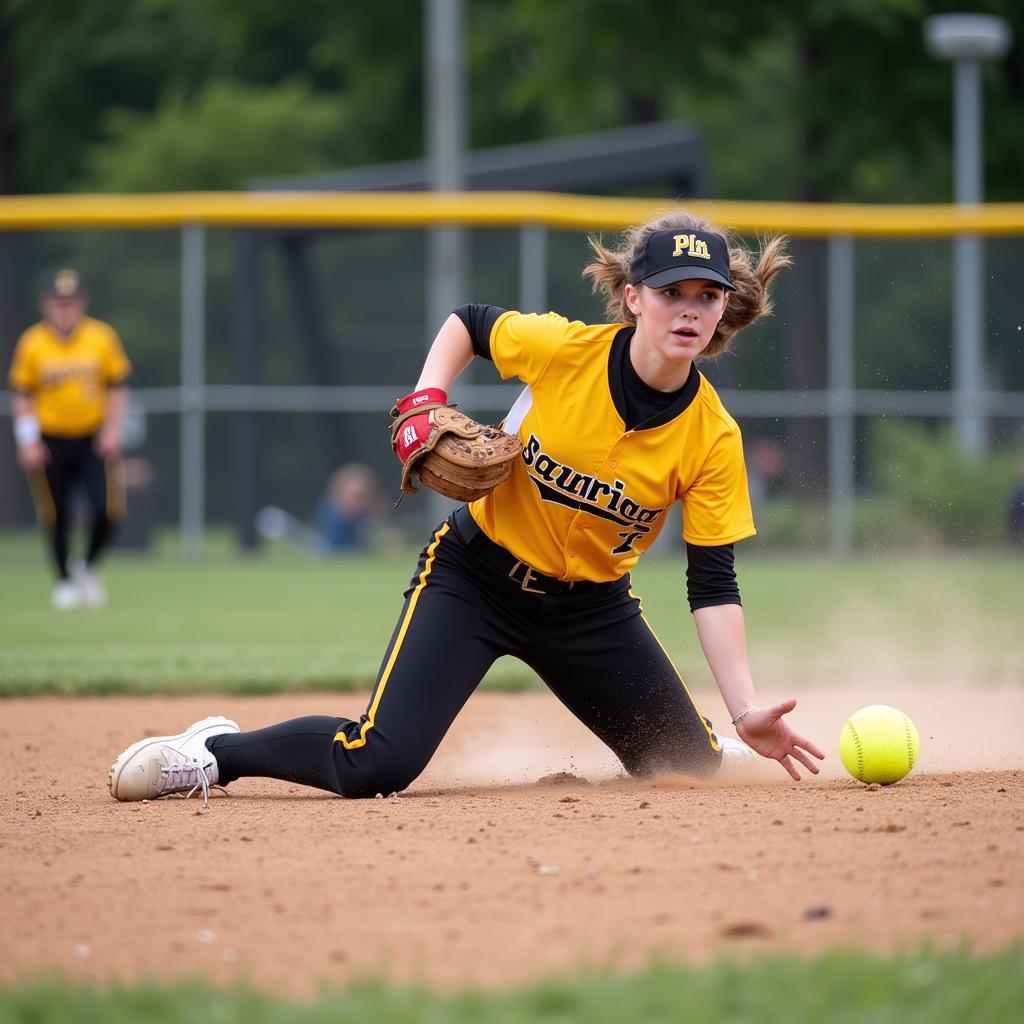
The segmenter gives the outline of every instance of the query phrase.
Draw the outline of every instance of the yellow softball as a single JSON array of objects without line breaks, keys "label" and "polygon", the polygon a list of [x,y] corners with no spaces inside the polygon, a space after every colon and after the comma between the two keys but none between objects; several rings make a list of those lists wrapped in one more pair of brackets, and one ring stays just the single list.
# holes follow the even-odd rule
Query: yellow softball
[{"label": "yellow softball", "polygon": [[894,783],[905,777],[915,765],[919,751],[919,738],[916,728],[907,715],[895,708],[884,705],[873,705],[861,709],[851,715],[842,728],[839,740],[839,751],[842,762],[852,776],[862,782],[886,784]]}]

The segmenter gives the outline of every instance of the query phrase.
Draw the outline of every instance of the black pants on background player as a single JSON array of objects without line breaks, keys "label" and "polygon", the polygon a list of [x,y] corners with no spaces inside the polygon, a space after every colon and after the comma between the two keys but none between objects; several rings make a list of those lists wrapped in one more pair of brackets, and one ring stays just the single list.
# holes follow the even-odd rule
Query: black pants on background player
[{"label": "black pants on background player", "polygon": [[29,475],[39,521],[49,532],[53,560],[59,579],[68,579],[68,540],[73,518],[73,505],[76,494],[81,490],[85,495],[91,510],[91,521],[85,554],[86,565],[94,565],[112,540],[117,525],[124,515],[124,488],[120,458],[103,461],[94,450],[95,435],[73,438],[44,435],[42,439],[49,451],[50,459],[44,470]]},{"label": "black pants on background player", "polygon": [[617,755],[632,776],[668,770],[700,776],[716,772],[721,756],[709,722],[700,715],[672,663],[641,614],[639,599],[630,594],[628,577],[609,583],[565,583],[536,574],[480,532],[463,506],[441,525],[422,554],[384,658],[368,710],[359,721],[327,716],[309,716],[253,732],[218,736],[208,743],[218,762],[220,783],[248,776],[269,777],[321,788],[350,797],[371,797],[404,789],[422,772],[459,712],[495,660],[513,654],[534,669],[564,705]]}]

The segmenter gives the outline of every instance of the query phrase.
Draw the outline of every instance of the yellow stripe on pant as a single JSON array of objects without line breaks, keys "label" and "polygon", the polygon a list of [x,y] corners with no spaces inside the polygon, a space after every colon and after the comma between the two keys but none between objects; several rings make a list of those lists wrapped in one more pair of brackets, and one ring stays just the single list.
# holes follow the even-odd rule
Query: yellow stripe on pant
[{"label": "yellow stripe on pant", "polygon": [[637,602],[640,612],[641,619],[673,668],[683,689],[697,713],[707,733],[711,747],[717,751],[721,748],[706,716],[702,713],[688,688],[682,675],[675,666],[659,638],[644,615],[642,602],[639,596],[630,589],[629,593]]},{"label": "yellow stripe on pant", "polygon": [[441,539],[450,529],[446,522],[438,531],[427,551],[427,557],[417,585],[413,593],[387,662],[382,673],[365,721],[361,727],[358,738],[350,741],[342,730],[335,735],[335,742],[339,742],[347,750],[357,749],[365,746],[367,733],[374,727],[377,712],[385,689],[418,602],[419,597],[426,585],[434,560],[437,547]]}]

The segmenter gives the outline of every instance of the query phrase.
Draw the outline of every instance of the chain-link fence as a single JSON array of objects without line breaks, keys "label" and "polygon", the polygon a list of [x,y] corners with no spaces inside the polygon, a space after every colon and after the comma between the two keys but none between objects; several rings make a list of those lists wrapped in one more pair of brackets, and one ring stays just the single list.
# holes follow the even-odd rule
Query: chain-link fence
[{"label": "chain-link fence", "polygon": [[[246,197],[251,212],[228,224],[167,209],[167,226],[148,227],[155,208],[81,228],[71,214],[39,224],[17,222],[0,241],[11,275],[0,343],[6,367],[18,332],[33,321],[39,281],[56,266],[77,266],[90,291],[90,313],[115,325],[135,366],[127,441],[131,507],[125,536],[143,535],[151,524],[179,525],[185,549],[197,552],[205,525],[230,522],[244,543],[257,543],[256,513],[270,505],[309,521],[333,470],[344,463],[364,463],[376,473],[386,499],[397,489],[397,474],[387,442],[387,409],[414,382],[432,332],[430,224],[447,213],[428,209],[437,197],[399,197],[389,209],[416,202],[420,212],[401,225],[364,206],[349,227],[314,215],[322,196],[304,200],[313,211],[288,224],[272,196]],[[775,314],[739,337],[734,353],[701,365],[743,427],[754,500],[765,541],[814,541],[840,552],[863,546],[930,541],[1003,543],[1013,491],[1024,468],[1024,344],[1018,295],[1024,252],[1024,208],[1003,207],[1003,218],[984,240],[984,387],[965,394],[958,376],[952,299],[955,288],[948,209],[900,228],[898,208],[887,227],[859,228],[849,211],[817,208],[815,225],[802,225],[792,207],[734,213],[740,204],[721,204],[718,222],[738,225],[752,245],[761,232],[798,230],[795,267],[777,281]],[[566,206],[581,201],[576,224],[560,224],[557,217],[501,208],[502,197],[474,194],[462,214],[462,298],[518,309],[555,309],[571,318],[599,323],[604,313],[579,273],[588,259],[587,230],[612,236],[621,225],[654,212],[649,204],[564,197]],[[459,403],[475,415],[496,421],[513,401],[518,389],[479,359],[460,382]],[[29,498],[6,435],[0,455],[0,521],[9,525],[30,522]],[[428,501],[411,500],[391,515],[392,524],[415,535],[438,510]],[[967,415],[982,420],[985,455],[964,455],[955,427]]]}]

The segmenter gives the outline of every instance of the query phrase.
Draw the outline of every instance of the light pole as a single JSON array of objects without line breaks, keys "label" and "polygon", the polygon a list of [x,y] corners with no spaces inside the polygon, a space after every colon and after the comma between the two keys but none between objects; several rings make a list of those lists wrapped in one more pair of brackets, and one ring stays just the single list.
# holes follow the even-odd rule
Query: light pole
[{"label": "light pole", "polygon": [[[931,55],[954,61],[954,117],[955,203],[977,204],[983,201],[981,61],[999,59],[1009,50],[1012,34],[1008,23],[1000,17],[973,14],[949,14],[926,18],[924,26],[925,43]],[[956,431],[963,451],[972,456],[980,456],[986,447],[986,430],[982,395],[985,385],[983,249],[979,236],[957,235],[954,241],[953,290],[953,382]]]}]

